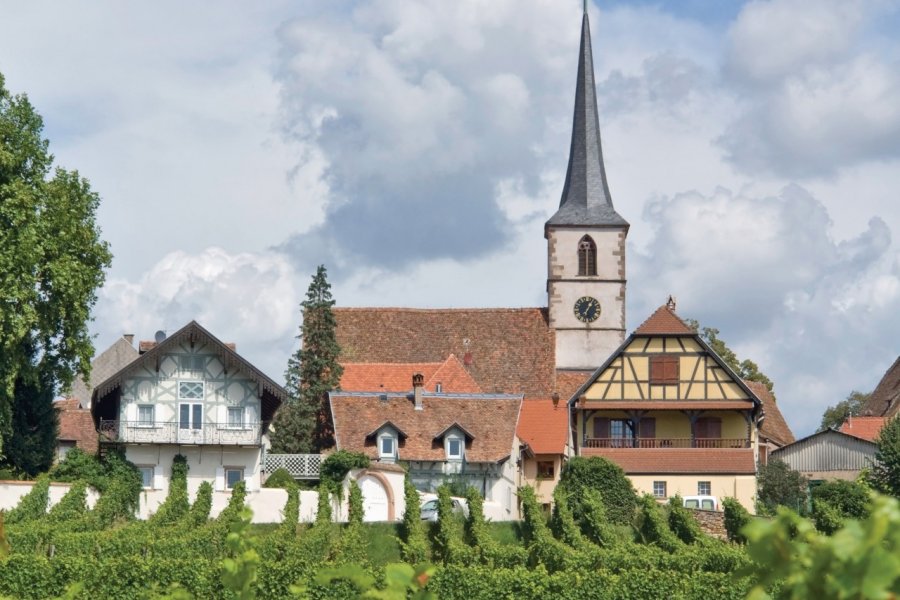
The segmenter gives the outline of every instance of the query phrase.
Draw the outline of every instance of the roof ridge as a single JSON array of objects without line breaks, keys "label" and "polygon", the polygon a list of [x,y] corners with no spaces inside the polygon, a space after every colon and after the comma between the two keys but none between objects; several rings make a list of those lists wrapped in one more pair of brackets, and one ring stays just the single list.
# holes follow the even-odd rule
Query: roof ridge
[{"label": "roof ridge", "polygon": [[664,304],[659,307],[635,329],[634,334],[640,335],[653,334],[674,334],[697,335],[697,332],[687,325],[675,312],[668,304]]}]

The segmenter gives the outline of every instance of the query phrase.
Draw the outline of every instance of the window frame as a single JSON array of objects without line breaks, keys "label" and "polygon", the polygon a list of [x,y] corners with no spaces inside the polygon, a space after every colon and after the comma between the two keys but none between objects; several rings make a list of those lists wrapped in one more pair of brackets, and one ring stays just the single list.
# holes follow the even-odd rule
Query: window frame
[{"label": "window frame", "polygon": [[[555,479],[555,461],[551,460],[542,460],[538,461],[537,460],[536,475],[538,479]],[[545,468],[549,465],[549,469]]]},{"label": "window frame", "polygon": [[[391,431],[386,431],[379,434],[377,439],[378,441],[378,446],[379,458],[384,459],[395,459],[397,455],[397,437]],[[391,452],[384,452],[384,444],[387,440],[391,443]]]},{"label": "window frame", "polygon": [[592,237],[588,235],[584,235],[579,241],[577,250],[578,266],[578,277],[596,277],[598,273],[597,270],[597,247]]},{"label": "window frame", "polygon": [[[155,428],[155,405],[142,403],[137,405],[137,418],[135,424],[136,427],[145,428]],[[141,413],[142,409],[149,409],[150,413],[150,420],[148,421],[141,417]]]},{"label": "window frame", "polygon": [[[141,474],[141,485],[143,490],[154,490],[155,475],[155,465],[135,465]],[[149,473],[149,485],[144,485],[144,475],[145,471]]]},{"label": "window frame", "polygon": [[[223,469],[223,475],[225,490],[229,491],[233,490],[235,485],[241,481],[245,481],[245,468],[237,466],[225,466]],[[229,473],[233,473],[235,472],[239,473],[239,478],[233,484],[229,485]]]},{"label": "window frame", "polygon": [[[462,461],[465,453],[465,440],[463,436],[455,433],[446,435],[445,446],[446,457],[448,461]],[[459,452],[455,454],[451,452],[451,444],[458,443],[459,445]]]},{"label": "window frame", "polygon": [[[697,485],[698,495],[701,496],[712,496],[712,490],[711,481],[705,480],[703,481],[698,481]],[[707,489],[704,492],[704,486]]]},{"label": "window frame", "polygon": [[[242,430],[246,428],[246,412],[245,407],[241,406],[234,407],[230,406],[226,408],[226,416],[225,429]],[[240,417],[239,422],[236,424],[232,423],[231,415],[233,411],[239,411]]]},{"label": "window frame", "polygon": [[[177,398],[179,401],[198,402],[202,402],[205,398],[205,381],[193,379],[186,379],[177,381]],[[182,395],[182,386],[187,384],[200,384],[200,396],[198,397]]]},{"label": "window frame", "polygon": [[653,496],[656,498],[668,498],[667,491],[667,482],[664,480],[656,480],[652,482]]}]

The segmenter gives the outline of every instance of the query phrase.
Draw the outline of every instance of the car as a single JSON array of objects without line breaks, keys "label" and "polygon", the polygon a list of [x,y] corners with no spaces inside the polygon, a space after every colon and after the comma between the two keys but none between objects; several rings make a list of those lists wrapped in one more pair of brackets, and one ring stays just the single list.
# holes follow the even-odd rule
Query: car
[{"label": "car", "polygon": [[[431,494],[422,498],[422,502],[420,508],[420,519],[424,521],[434,522],[438,522],[438,499]],[[460,515],[464,518],[468,516],[468,507],[464,498],[451,497],[452,510],[454,514]]]},{"label": "car", "polygon": [[719,510],[719,505],[716,497],[708,495],[698,495],[694,496],[683,496],[683,506],[687,508],[706,510]]}]

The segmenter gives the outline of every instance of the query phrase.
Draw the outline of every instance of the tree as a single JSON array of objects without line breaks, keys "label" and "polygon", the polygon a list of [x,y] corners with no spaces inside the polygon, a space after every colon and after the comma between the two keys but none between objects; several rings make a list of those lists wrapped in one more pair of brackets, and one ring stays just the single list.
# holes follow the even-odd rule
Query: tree
[{"label": "tree", "polygon": [[861,415],[865,405],[871,396],[871,393],[862,393],[855,390],[850,393],[846,399],[833,406],[828,407],[824,413],[819,427],[817,431],[824,431],[830,428],[838,429],[851,415],[856,416]]},{"label": "tree", "polygon": [[686,322],[710,347],[739,377],[745,380],[763,383],[771,393],[773,389],[773,382],[761,371],[756,363],[748,359],[740,360],[734,352],[718,336],[720,332],[715,328],[705,327],[701,328],[699,321],[687,318]]},{"label": "tree", "polygon": [[602,457],[574,457],[564,464],[558,486],[566,493],[575,518],[580,522],[584,521],[590,509],[585,504],[589,490],[596,490],[600,495],[609,521],[618,524],[627,524],[632,522],[639,500],[631,482],[620,467],[614,463]]},{"label": "tree", "polygon": [[791,469],[785,462],[778,460],[772,460],[766,465],[760,466],[758,474],[758,494],[757,499],[760,512],[773,514],[776,507],[785,506],[801,513],[805,512],[807,498],[808,480],[800,473]]},{"label": "tree", "polygon": [[876,490],[895,497],[900,498],[900,419],[894,417],[883,427],[876,441],[876,449],[875,460],[869,475],[869,481]]},{"label": "tree", "polygon": [[91,189],[89,183],[76,172],[57,168],[51,173],[53,157],[48,151],[49,142],[42,138],[43,120],[24,95],[12,95],[5,87],[5,79],[0,74],[0,300],[0,433],[8,435],[11,429],[15,382],[21,370],[31,367],[31,350],[37,358],[36,368],[56,387],[67,389],[77,373],[88,376],[93,349],[87,326],[98,288],[103,282],[111,257],[107,244],[101,240],[95,217],[100,198]]},{"label": "tree", "polygon": [[336,339],[336,322],[332,308],[336,302],[332,298],[325,265],[320,265],[309,286],[305,300],[301,304],[303,322],[300,329],[301,346],[289,360],[285,375],[286,387],[291,400],[276,415],[272,445],[273,452],[288,453],[302,453],[321,450],[334,445],[334,435],[327,395],[329,391],[340,389],[340,381],[343,369],[338,360],[340,349]]}]

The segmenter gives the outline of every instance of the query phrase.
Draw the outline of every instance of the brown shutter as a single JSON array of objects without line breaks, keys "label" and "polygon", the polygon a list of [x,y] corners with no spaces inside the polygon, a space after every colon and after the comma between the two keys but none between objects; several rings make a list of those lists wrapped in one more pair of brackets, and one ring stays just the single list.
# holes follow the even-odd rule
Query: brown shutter
[{"label": "brown shutter", "polygon": [[695,438],[699,439],[703,439],[709,437],[708,432],[708,423],[706,418],[698,418],[695,423],[695,427],[694,434]]},{"label": "brown shutter", "polygon": [[610,438],[610,426],[609,419],[607,418],[594,417],[593,422],[593,433],[595,438]]},{"label": "brown shutter", "polygon": [[715,417],[717,418],[710,418],[708,428],[708,437],[713,438],[722,438],[722,422],[721,418]]},{"label": "brown shutter", "polygon": [[645,417],[640,420],[639,433],[639,437],[643,439],[655,439],[655,423],[656,419],[652,417]]},{"label": "brown shutter", "polygon": [[678,382],[679,378],[679,359],[677,356],[655,355],[650,357],[650,384],[674,384]]}]

